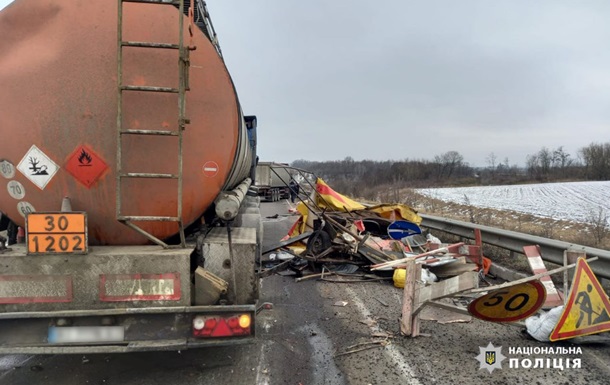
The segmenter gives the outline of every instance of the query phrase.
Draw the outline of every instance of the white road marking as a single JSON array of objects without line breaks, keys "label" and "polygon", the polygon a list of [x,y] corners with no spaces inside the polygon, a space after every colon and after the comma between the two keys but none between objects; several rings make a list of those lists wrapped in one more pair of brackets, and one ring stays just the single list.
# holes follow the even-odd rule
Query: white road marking
[{"label": "white road marking", "polygon": [[266,359],[265,350],[267,343],[266,341],[262,341],[259,356],[259,364],[256,370],[256,385],[269,385],[270,381],[268,370],[269,364]]},{"label": "white road marking", "polygon": [[[407,358],[403,356],[397,347],[393,344],[389,344],[384,351],[384,354],[388,355],[397,369],[398,369],[407,384],[416,385],[421,385],[413,370],[407,362]],[[350,296],[353,303],[364,318],[368,321],[373,319],[372,315],[351,287],[346,287],[346,290]],[[373,332],[380,333],[388,333],[379,327],[376,322],[372,322],[370,327]]]},{"label": "white road marking", "polygon": [[6,376],[15,371],[16,367],[20,367],[25,366],[26,363],[36,357],[35,355],[28,356],[16,355],[7,355],[3,356],[0,356],[0,369],[5,370],[6,368],[6,372],[0,374],[0,380]]}]

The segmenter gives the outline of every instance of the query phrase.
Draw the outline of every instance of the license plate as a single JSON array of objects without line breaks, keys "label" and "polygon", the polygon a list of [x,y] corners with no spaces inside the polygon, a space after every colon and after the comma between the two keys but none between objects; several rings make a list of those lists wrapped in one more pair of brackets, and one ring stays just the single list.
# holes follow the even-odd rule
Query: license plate
[{"label": "license plate", "polygon": [[48,336],[48,343],[53,344],[82,343],[117,342],[124,341],[124,326],[102,326],[98,327],[94,326],[79,326],[77,327],[49,327]]}]

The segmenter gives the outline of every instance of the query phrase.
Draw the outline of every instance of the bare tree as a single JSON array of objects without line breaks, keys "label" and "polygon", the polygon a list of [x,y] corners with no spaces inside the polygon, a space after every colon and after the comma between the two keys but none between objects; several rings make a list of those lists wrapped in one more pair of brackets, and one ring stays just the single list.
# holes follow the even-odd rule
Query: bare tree
[{"label": "bare tree", "polygon": [[438,168],[438,175],[439,179],[444,177],[449,178],[459,169],[463,166],[463,162],[464,158],[459,152],[455,151],[449,151],[443,154],[435,156],[434,160],[437,164]]},{"label": "bare tree", "polygon": [[489,166],[492,178],[493,180],[495,177],[497,161],[497,157],[494,152],[491,152],[487,157],[486,159],[487,163]]},{"label": "bare tree", "polygon": [[598,143],[592,143],[588,146],[580,149],[579,152],[585,166],[585,171],[587,178],[597,180],[604,180],[610,178],[610,142],[602,144]]},{"label": "bare tree", "polygon": [[589,226],[590,231],[594,239],[594,246],[600,246],[606,238],[610,232],[609,223],[609,217],[607,211],[603,207],[599,206],[597,210],[590,210],[587,216],[587,222]]}]

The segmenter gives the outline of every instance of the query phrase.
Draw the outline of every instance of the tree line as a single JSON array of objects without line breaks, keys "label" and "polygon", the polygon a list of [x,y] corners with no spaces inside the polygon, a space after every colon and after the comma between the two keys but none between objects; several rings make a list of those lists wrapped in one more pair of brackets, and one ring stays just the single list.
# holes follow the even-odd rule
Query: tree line
[{"label": "tree line", "polygon": [[464,161],[464,157],[457,151],[450,151],[435,156],[432,160],[418,159],[407,159],[396,161],[355,160],[351,157],[333,161],[319,161],[297,160],[292,162],[292,166],[310,171],[331,183],[339,190],[351,195],[367,196],[366,190],[374,190],[380,186],[396,186],[417,188],[426,187],[458,186],[546,182],[590,180],[610,180],[610,142],[605,143],[593,143],[578,150],[575,156],[565,151],[562,146],[554,149],[543,147],[537,152],[526,157],[525,167],[510,165],[508,159],[499,160],[493,152],[486,159],[487,167],[473,167]]}]

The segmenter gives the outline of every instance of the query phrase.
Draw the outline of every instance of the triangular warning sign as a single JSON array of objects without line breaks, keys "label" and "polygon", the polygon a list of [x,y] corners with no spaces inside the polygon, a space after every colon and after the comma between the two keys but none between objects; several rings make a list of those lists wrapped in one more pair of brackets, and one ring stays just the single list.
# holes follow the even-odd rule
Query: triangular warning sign
[{"label": "triangular warning sign", "polygon": [[577,264],[571,291],[565,308],[558,322],[550,336],[551,341],[563,340],[579,336],[594,334],[610,330],[610,302],[600,284],[584,258],[579,258]]}]

